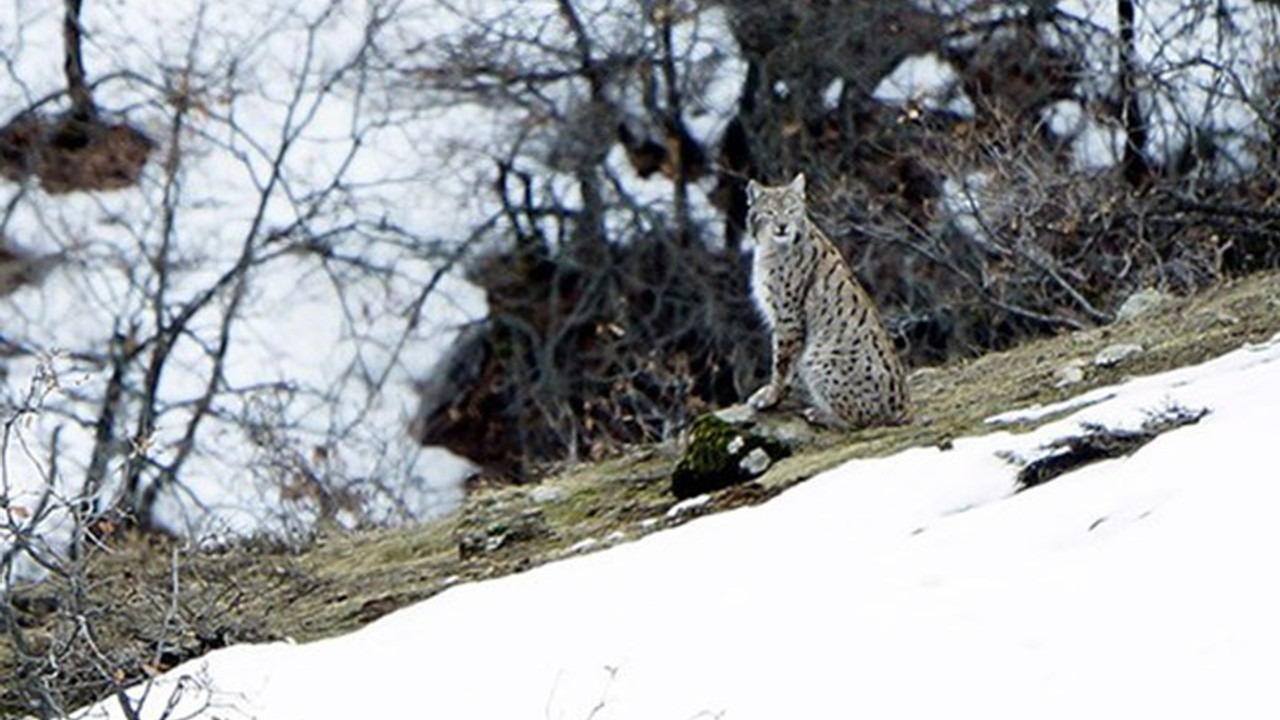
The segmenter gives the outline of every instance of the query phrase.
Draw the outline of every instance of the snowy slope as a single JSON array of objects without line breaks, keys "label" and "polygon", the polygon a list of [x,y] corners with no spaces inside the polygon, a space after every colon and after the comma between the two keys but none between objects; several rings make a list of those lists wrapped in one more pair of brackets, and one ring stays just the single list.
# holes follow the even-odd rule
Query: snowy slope
[{"label": "snowy slope", "polygon": [[[232,647],[180,667],[152,684],[143,717],[158,718],[178,682],[183,688],[180,709],[219,719],[462,718],[640,719],[861,717],[882,718],[965,717],[1003,718],[1276,717],[1280,711],[1273,675],[1280,666],[1280,588],[1273,569],[1280,528],[1272,516],[1280,498],[1270,447],[1280,423],[1280,336],[1213,361],[1091,393],[1095,403],[1023,436],[1000,431],[956,441],[952,450],[914,449],[892,457],[848,463],[760,505],[706,518],[611,549],[493,581],[459,586],[347,636],[300,646],[282,644]],[[1212,410],[1200,423],[1163,435],[1128,458],[1095,464],[1023,493],[1013,494],[1015,469],[997,454],[1028,454],[1086,421],[1131,426],[1170,403]],[[121,717],[115,708],[97,708],[98,715]]]}]

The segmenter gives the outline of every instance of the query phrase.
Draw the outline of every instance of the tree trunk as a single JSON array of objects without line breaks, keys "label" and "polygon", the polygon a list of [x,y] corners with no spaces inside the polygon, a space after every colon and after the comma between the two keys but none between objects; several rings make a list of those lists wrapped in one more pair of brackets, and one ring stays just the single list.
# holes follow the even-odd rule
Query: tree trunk
[{"label": "tree trunk", "polygon": [[72,105],[72,117],[82,121],[91,121],[97,117],[97,109],[88,86],[82,55],[83,30],[80,21],[82,0],[65,0],[65,11],[63,27],[64,51],[64,71],[66,76],[68,91]]},{"label": "tree trunk", "polygon": [[1122,162],[1123,177],[1130,186],[1139,187],[1147,182],[1150,169],[1144,151],[1148,138],[1148,128],[1139,101],[1137,83],[1138,67],[1135,38],[1135,12],[1136,0],[1116,0],[1119,23],[1119,70],[1118,81],[1121,105],[1121,119],[1125,135]]},{"label": "tree trunk", "polygon": [[688,247],[692,240],[692,225],[689,205],[687,164],[691,158],[685,157],[687,141],[690,137],[684,125],[682,115],[682,98],[679,86],[679,76],[676,63],[672,23],[672,10],[668,7],[658,18],[662,55],[662,70],[666,94],[664,128],[667,135],[667,146],[673,157],[668,159],[672,166],[674,191],[673,202],[676,225],[677,244],[681,247]]}]

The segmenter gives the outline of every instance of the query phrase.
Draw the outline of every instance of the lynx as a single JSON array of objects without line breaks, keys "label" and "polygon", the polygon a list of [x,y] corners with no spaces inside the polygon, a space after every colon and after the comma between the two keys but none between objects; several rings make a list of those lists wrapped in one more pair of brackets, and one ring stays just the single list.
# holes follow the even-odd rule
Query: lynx
[{"label": "lynx", "polygon": [[848,429],[906,421],[907,395],[903,368],[877,310],[838,250],[806,214],[805,176],[801,173],[787,186],[771,187],[751,181],[748,186],[748,231],[755,243],[752,280],[753,296],[772,331],[772,380],[752,395],[748,403],[757,410],[773,407],[786,395],[796,374],[807,389],[811,405],[804,413],[809,422]]}]

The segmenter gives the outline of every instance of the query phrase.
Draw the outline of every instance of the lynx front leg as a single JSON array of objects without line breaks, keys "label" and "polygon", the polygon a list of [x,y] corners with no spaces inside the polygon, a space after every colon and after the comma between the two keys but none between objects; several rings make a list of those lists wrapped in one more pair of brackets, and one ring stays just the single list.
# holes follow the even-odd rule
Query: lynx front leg
[{"label": "lynx front leg", "polygon": [[772,370],[770,383],[761,388],[752,395],[748,401],[749,405],[758,410],[774,407],[785,395],[790,386],[797,361],[803,346],[803,325],[798,322],[780,322],[775,325],[772,340]]}]

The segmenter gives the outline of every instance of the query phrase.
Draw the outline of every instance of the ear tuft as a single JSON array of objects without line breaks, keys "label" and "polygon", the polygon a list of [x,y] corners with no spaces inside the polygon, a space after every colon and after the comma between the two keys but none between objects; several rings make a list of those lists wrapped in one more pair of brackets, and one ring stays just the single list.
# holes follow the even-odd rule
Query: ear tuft
[{"label": "ear tuft", "polygon": [[804,198],[806,186],[806,179],[803,172],[797,174],[790,184],[788,190]]}]

